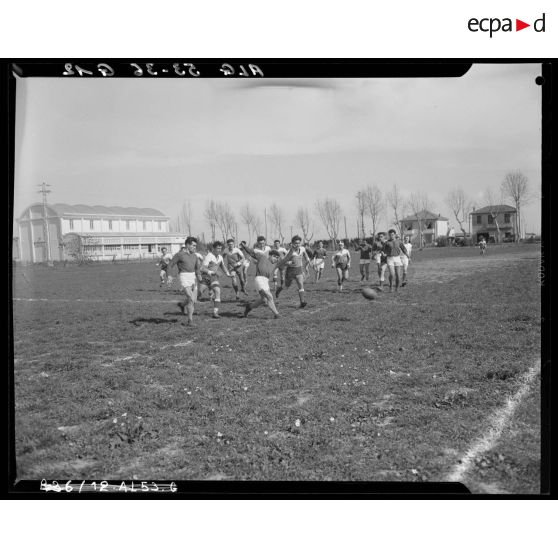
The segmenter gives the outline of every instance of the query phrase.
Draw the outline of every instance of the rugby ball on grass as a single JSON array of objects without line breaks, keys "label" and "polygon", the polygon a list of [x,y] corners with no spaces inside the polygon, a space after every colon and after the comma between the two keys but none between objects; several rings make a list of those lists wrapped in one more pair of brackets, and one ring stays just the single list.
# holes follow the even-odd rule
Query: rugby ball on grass
[{"label": "rugby ball on grass", "polygon": [[378,291],[372,288],[368,287],[363,287],[365,288],[362,288],[361,292],[364,297],[369,300],[376,300],[379,295]]}]

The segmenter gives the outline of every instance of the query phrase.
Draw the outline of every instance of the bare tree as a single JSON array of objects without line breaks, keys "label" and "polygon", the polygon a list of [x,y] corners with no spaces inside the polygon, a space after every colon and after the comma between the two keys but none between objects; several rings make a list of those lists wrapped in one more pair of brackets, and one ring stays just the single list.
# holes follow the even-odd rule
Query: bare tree
[{"label": "bare tree", "polygon": [[394,184],[391,190],[387,192],[386,197],[387,202],[393,213],[393,223],[397,229],[399,234],[402,236],[403,233],[401,227],[400,221],[401,215],[405,210],[407,204],[404,198],[401,194],[397,184]]},{"label": "bare tree", "polygon": [[463,234],[463,238],[466,239],[467,234],[463,224],[469,222],[469,215],[471,211],[473,203],[465,194],[462,188],[455,188],[449,192],[445,200],[447,205],[454,215]]},{"label": "bare tree", "polygon": [[276,203],[273,203],[270,208],[270,220],[278,239],[283,243],[284,239],[283,230],[282,232],[283,224],[283,214],[282,210],[278,207]]},{"label": "bare tree", "polygon": [[212,199],[211,199],[206,202],[206,207],[204,211],[204,217],[209,225],[211,230],[211,234],[212,242],[214,242],[215,238],[217,222],[217,206],[216,202]]},{"label": "bare tree", "polygon": [[215,222],[220,231],[224,241],[233,236],[234,236],[236,225],[236,219],[228,204],[221,202],[216,202],[214,208],[214,212]]},{"label": "bare tree", "polygon": [[532,194],[529,188],[528,178],[519,170],[515,170],[507,173],[502,183],[502,190],[505,197],[507,197],[513,201],[516,211],[516,242],[519,242],[522,230],[522,224],[521,211],[522,205],[526,205],[532,200]]},{"label": "bare tree", "polygon": [[[504,199],[503,188],[498,189],[488,189],[485,194],[485,200],[488,205],[489,223],[490,224],[494,224],[496,228],[496,242],[500,242],[500,229],[498,219],[501,216]],[[491,218],[492,223],[490,221]]]},{"label": "bare tree", "polygon": [[240,210],[240,217],[242,222],[246,225],[248,233],[249,238],[249,242],[251,245],[251,240],[252,230],[254,226],[255,216],[249,204],[245,204]]},{"label": "bare tree", "polygon": [[256,237],[262,235],[265,229],[265,227],[264,223],[260,217],[256,216],[254,218],[253,224],[253,228],[254,234]]},{"label": "bare tree", "polygon": [[358,223],[357,229],[360,229],[358,234],[364,238],[366,236],[365,231],[365,226],[364,219],[366,212],[366,190],[359,190],[356,194],[358,217],[357,219]]},{"label": "bare tree", "polygon": [[178,223],[179,231],[187,232],[187,236],[191,236],[191,223],[192,219],[191,212],[191,205],[189,200],[186,202],[184,202],[178,215]]},{"label": "bare tree", "polygon": [[297,211],[295,218],[295,222],[296,226],[302,230],[303,238],[303,242],[310,242],[314,235],[313,230],[313,225],[308,211],[306,208],[300,207]]},{"label": "bare tree", "polygon": [[428,196],[423,192],[416,192],[411,194],[408,201],[409,206],[413,214],[413,218],[417,221],[419,234],[419,245],[422,249],[424,245],[424,240],[423,233],[424,229],[425,213],[428,210],[430,203]]},{"label": "bare tree", "polygon": [[326,198],[323,200],[318,200],[316,203],[316,210],[320,218],[326,229],[327,233],[331,240],[336,242],[338,237],[340,223],[342,215],[341,207],[338,201],[330,198]]},{"label": "bare tree", "polygon": [[372,233],[375,238],[376,230],[380,215],[385,210],[385,202],[382,194],[378,187],[374,185],[375,186],[367,186],[365,193],[365,209],[366,213],[370,218],[372,222]]}]

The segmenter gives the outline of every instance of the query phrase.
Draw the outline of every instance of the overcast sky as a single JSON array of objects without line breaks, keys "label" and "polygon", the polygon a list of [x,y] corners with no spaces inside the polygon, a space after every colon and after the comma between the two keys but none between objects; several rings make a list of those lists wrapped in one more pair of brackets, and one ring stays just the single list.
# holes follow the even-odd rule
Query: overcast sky
[{"label": "overcast sky", "polygon": [[[518,168],[528,177],[531,188],[540,193],[541,90],[534,82],[541,66],[532,64],[476,65],[463,77],[452,79],[250,79],[100,79],[26,78],[17,81],[15,196],[15,217],[19,216],[28,204],[42,200],[36,189],[43,181],[52,186],[49,203],[153,207],[174,218],[183,202],[190,199],[193,212],[193,233],[209,232],[202,213],[208,198],[225,201],[237,212],[246,201],[263,217],[264,208],[276,202],[285,214],[287,236],[297,208],[306,207],[312,211],[317,236],[327,236],[314,211],[316,198],[335,197],[341,204],[347,218],[349,236],[356,235],[356,191],[372,184],[386,192],[396,182],[404,195],[423,191],[433,200],[431,210],[455,221],[443,199],[451,188],[462,187],[478,206],[485,205],[485,189],[498,188],[507,172]],[[540,195],[523,212],[528,232],[540,232]],[[381,226],[391,224],[392,214],[387,210]],[[239,224],[239,236],[246,237],[245,226]]]}]

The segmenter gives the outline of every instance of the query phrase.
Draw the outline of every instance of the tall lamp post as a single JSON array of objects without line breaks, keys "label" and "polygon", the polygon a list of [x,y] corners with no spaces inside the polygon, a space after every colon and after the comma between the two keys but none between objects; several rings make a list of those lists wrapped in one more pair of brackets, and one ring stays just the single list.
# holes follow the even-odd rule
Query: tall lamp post
[{"label": "tall lamp post", "polygon": [[48,189],[49,185],[43,182],[40,187],[40,190],[37,192],[42,194],[43,202],[43,215],[44,233],[46,244],[46,258],[48,266],[52,266],[51,254],[50,247],[50,234],[48,221],[47,210],[47,195],[52,190]]}]

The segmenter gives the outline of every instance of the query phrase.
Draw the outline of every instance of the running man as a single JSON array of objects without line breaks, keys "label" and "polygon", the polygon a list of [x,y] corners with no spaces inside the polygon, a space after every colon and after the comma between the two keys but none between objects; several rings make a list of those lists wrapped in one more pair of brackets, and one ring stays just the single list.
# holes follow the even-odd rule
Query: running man
[{"label": "running man", "polygon": [[336,269],[338,281],[338,290],[340,293],[343,289],[343,284],[345,280],[348,280],[351,260],[350,252],[345,248],[345,244],[343,241],[339,241],[339,250],[332,255],[332,268]]},{"label": "running man", "polygon": [[479,241],[480,254],[483,255],[484,255],[486,249],[487,243],[484,237],[481,237],[481,239]]},{"label": "running man", "polygon": [[[308,242],[304,242],[303,246],[307,254],[308,258],[310,262],[314,259],[314,252]],[[306,280],[309,276],[309,266],[307,266],[305,270],[305,278]]]},{"label": "running man", "polygon": [[408,267],[411,257],[412,248],[412,244],[410,241],[410,237],[406,235],[403,240],[404,240],[404,245],[407,251],[407,255],[403,254],[402,253],[400,257],[402,262],[403,274],[401,286],[402,287],[406,286],[407,282],[407,271]]},{"label": "running man", "polygon": [[359,264],[361,277],[360,281],[369,280],[369,271],[372,251],[373,247],[364,239],[355,246],[355,250],[359,253],[360,257]]},{"label": "running man", "polygon": [[185,248],[180,250],[171,260],[168,265],[168,271],[175,265],[177,266],[179,282],[186,294],[186,298],[184,302],[179,302],[178,305],[182,313],[188,315],[188,326],[193,325],[194,304],[196,300],[197,282],[201,280],[201,269],[199,259],[196,254],[197,240],[195,237],[188,237],[185,242]]},{"label": "running man", "polygon": [[157,264],[156,265],[161,269],[159,274],[160,278],[160,282],[159,287],[163,287],[165,284],[172,285],[172,276],[168,273],[168,269],[169,263],[172,259],[172,255],[168,253],[166,248],[164,246],[161,250],[161,255]]},{"label": "running man", "polygon": [[373,243],[372,248],[372,259],[376,262],[380,289],[382,288],[385,280],[385,272],[387,265],[387,260],[384,253],[385,233],[380,232],[376,235],[376,239]]},{"label": "running man", "polygon": [[316,283],[321,279],[325,265],[325,259],[327,255],[327,252],[324,248],[324,244],[322,241],[318,241],[318,246],[314,253],[314,257],[312,261],[312,266],[314,270],[315,274],[315,279]]},{"label": "running man", "polygon": [[267,305],[274,315],[275,319],[279,318],[279,314],[275,305],[273,296],[270,290],[269,284],[269,280],[275,277],[277,271],[281,272],[282,268],[286,266],[293,252],[293,249],[286,253],[284,257],[280,259],[280,253],[274,249],[270,249],[268,256],[247,247],[245,242],[241,242],[240,247],[249,255],[256,260],[256,269],[255,286],[261,298],[245,306],[244,317],[247,317],[248,313],[262,304]]},{"label": "running man", "polygon": [[223,258],[221,254],[223,246],[222,242],[217,241],[212,244],[212,249],[204,258],[201,268],[201,279],[199,289],[200,297],[204,290],[208,288],[211,292],[213,301],[213,313],[212,318],[220,319],[219,311],[221,288],[219,282],[218,271],[220,270],[230,278],[230,274],[226,268]]},{"label": "running man", "polygon": [[[280,267],[278,266],[273,276],[274,290],[276,293],[278,288],[282,289],[285,282],[285,272],[286,274],[285,266]],[[281,242],[278,240],[274,240],[274,244],[272,249],[279,253],[280,259],[284,258],[287,253],[287,250],[281,246]]]},{"label": "running man", "polygon": [[[287,265],[284,288],[288,289],[294,280],[298,287],[298,291],[300,302],[300,308],[304,308],[307,304],[304,293],[304,274],[307,270],[310,264],[310,260],[305,250],[301,245],[302,238],[297,235],[292,238],[291,245],[292,254],[291,255]],[[283,288],[279,287],[276,292],[276,297],[278,297]]]},{"label": "running man", "polygon": [[239,290],[246,294],[246,291],[243,272],[245,257],[241,250],[235,246],[235,243],[233,239],[227,239],[227,247],[223,254],[226,265],[232,280],[232,284],[235,294],[236,300],[239,300]]},{"label": "running man", "polygon": [[384,245],[384,250],[387,260],[387,264],[389,271],[389,282],[390,286],[389,291],[393,292],[393,279],[395,276],[395,290],[397,293],[400,282],[400,270],[402,266],[401,258],[401,254],[408,255],[406,247],[401,240],[396,239],[396,232],[393,228],[388,231],[389,238]]}]

